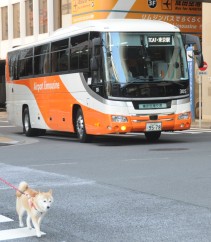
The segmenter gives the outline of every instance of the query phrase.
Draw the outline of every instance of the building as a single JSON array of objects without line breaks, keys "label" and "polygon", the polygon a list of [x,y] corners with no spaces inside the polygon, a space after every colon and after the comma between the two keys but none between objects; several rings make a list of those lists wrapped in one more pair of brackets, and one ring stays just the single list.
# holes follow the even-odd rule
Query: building
[{"label": "building", "polygon": [[[195,26],[197,35],[202,30],[202,38],[204,59],[208,65],[207,69],[202,76],[198,76],[197,69],[195,73],[194,93],[195,101],[195,110],[196,118],[199,118],[200,107],[202,106],[202,119],[211,121],[211,111],[210,107],[211,99],[211,75],[210,71],[211,59],[211,35],[209,28],[211,21],[209,14],[211,10],[211,0],[195,0],[189,1],[179,0],[181,1],[174,0],[168,1],[164,0],[132,0],[128,1],[122,0],[110,0],[106,1],[96,0],[69,0],[1,0],[0,3],[0,91],[4,81],[4,69],[6,54],[8,50],[16,46],[22,45],[45,38],[50,35],[56,30],[62,27],[71,26],[72,23],[88,19],[103,18],[143,18],[140,14],[140,9],[146,12],[148,15],[155,13],[156,17],[156,9],[161,3],[166,6],[166,10],[170,13],[172,3],[173,4],[182,6],[197,7],[202,3],[202,19],[198,12],[194,12],[190,18],[191,26]],[[183,15],[190,15],[190,7]],[[171,15],[175,17],[177,12],[182,14],[179,9]],[[186,21],[184,26],[188,26],[189,18],[187,16]],[[200,99],[199,91],[202,87],[202,98]],[[0,93],[0,100],[6,98]],[[159,10],[160,17],[165,15]],[[147,10],[149,4],[151,8]],[[184,31],[191,32],[190,29]],[[199,83],[202,79],[202,85]],[[195,14],[198,18],[194,18]],[[143,1],[141,6],[140,1]]]}]

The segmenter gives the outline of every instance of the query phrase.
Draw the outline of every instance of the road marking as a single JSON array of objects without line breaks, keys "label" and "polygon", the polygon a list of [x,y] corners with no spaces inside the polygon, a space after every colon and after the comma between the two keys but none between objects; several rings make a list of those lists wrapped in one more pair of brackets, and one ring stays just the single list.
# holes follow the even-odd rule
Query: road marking
[{"label": "road marking", "polygon": [[73,162],[69,163],[50,163],[42,164],[28,165],[30,167],[35,167],[46,166],[50,166],[65,165],[71,165],[78,164],[76,162]]},{"label": "road marking", "polygon": [[0,216],[0,223],[8,222],[15,221],[5,216],[1,215]]},{"label": "road marking", "polygon": [[[29,237],[36,236],[36,232],[35,229],[29,229],[25,227],[26,228],[22,228],[12,229],[4,230],[0,231],[0,241],[7,240],[17,239]],[[41,232],[41,235],[45,235],[45,233]]]},{"label": "road marking", "polygon": [[[61,186],[65,185],[72,186],[82,186],[87,185],[89,186],[95,184],[96,182],[95,180],[83,179],[82,179],[78,177],[69,177],[71,176],[57,174],[44,171],[36,170],[35,168],[37,167],[25,167],[25,163],[23,167],[9,165],[2,163],[0,163],[0,167],[1,173],[5,177],[2,177],[2,178],[15,186],[18,186],[18,184],[23,178],[23,173],[24,175],[24,180],[33,188],[49,187],[56,186]],[[5,184],[0,182],[0,190],[8,190],[12,188],[10,187]],[[33,164],[36,165],[36,163]],[[63,162],[66,163],[68,162]]]},{"label": "road marking", "polygon": [[14,127],[16,126],[8,125],[3,125],[5,126],[0,125],[0,129],[1,128]]},{"label": "road marking", "polygon": [[122,161],[144,161],[159,160],[167,160],[170,158],[166,157],[161,158],[163,157],[159,158],[145,158],[131,159],[126,159]]}]

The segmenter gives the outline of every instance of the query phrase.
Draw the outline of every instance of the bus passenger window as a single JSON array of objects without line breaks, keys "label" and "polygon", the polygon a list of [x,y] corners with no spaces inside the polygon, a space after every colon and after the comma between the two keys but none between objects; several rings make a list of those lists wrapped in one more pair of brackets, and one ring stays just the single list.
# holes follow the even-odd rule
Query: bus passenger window
[{"label": "bus passenger window", "polygon": [[49,73],[49,44],[43,44],[45,45],[35,47],[34,56],[34,74],[38,75],[45,74]]},{"label": "bus passenger window", "polygon": [[61,72],[66,71],[68,70],[68,66],[69,44],[69,39],[66,39],[58,41],[52,43],[51,48],[51,65],[52,72]]},{"label": "bus passenger window", "polygon": [[19,76],[23,78],[29,76],[33,74],[33,67],[32,69],[33,63],[33,48],[29,48],[31,49],[22,50],[20,51],[19,62]]},{"label": "bus passenger window", "polygon": [[84,34],[72,37],[71,39],[71,43],[70,60],[70,69],[71,71],[75,71],[79,69],[88,69],[88,33],[86,34]]},{"label": "bus passenger window", "polygon": [[19,51],[16,51],[10,54],[9,55],[9,69],[11,80],[18,80],[19,78],[18,72],[18,68],[17,64],[18,64]]}]

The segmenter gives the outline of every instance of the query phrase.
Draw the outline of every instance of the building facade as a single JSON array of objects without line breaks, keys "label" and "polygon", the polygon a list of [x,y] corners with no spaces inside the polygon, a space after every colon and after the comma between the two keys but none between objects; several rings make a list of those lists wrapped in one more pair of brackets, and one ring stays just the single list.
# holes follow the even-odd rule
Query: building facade
[{"label": "building facade", "polygon": [[[140,10],[140,4],[138,4],[138,0],[127,1],[127,4],[122,4],[123,0],[109,0],[104,2],[95,0],[92,1],[88,0],[74,0],[73,5],[71,0],[1,0],[0,3],[0,92],[0,105],[1,103],[1,99],[5,99],[2,93],[2,86],[4,82],[4,68],[7,51],[11,48],[40,40],[50,35],[55,31],[60,28],[68,26],[80,20],[86,20],[85,17],[94,18],[110,18],[114,17],[142,18],[141,15],[133,10]],[[210,16],[211,4],[209,0],[183,1],[177,1],[175,0],[175,4],[180,5],[187,4],[188,2],[193,3],[193,6],[198,7],[198,3],[202,2],[202,25],[200,20],[196,28],[202,28],[202,39],[204,59],[208,65],[207,69],[203,76],[198,76],[197,69],[195,73],[195,94],[195,114],[196,118],[199,118],[199,107],[201,107],[202,119],[211,121],[211,110],[210,106],[211,100],[211,75],[210,71],[211,59],[211,33],[209,30],[211,22]],[[146,1],[143,3],[148,6],[150,2],[158,5],[167,1]],[[196,13],[194,11],[191,22],[195,24],[198,22],[198,18],[194,21]],[[155,8],[151,8],[151,12],[146,9],[148,15],[158,10]],[[130,11],[126,11],[125,8],[130,8],[132,14],[136,13],[137,16],[130,16]],[[105,12],[100,8],[105,7]],[[119,11],[117,11],[117,8],[125,11]],[[202,88],[201,96],[199,92]],[[181,14],[180,10],[177,11]]]},{"label": "building facade", "polygon": [[5,0],[0,2],[0,59],[4,60],[6,56],[7,50],[15,46],[23,45],[32,42],[39,40],[47,36],[52,34],[56,29],[67,26],[71,24],[71,0]]}]

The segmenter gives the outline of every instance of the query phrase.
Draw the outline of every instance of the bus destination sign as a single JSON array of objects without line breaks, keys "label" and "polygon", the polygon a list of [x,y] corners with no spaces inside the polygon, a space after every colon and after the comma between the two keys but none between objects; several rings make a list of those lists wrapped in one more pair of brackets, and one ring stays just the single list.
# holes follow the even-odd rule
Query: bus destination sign
[{"label": "bus destination sign", "polygon": [[148,43],[150,46],[155,45],[172,45],[172,37],[170,36],[148,36]]}]

